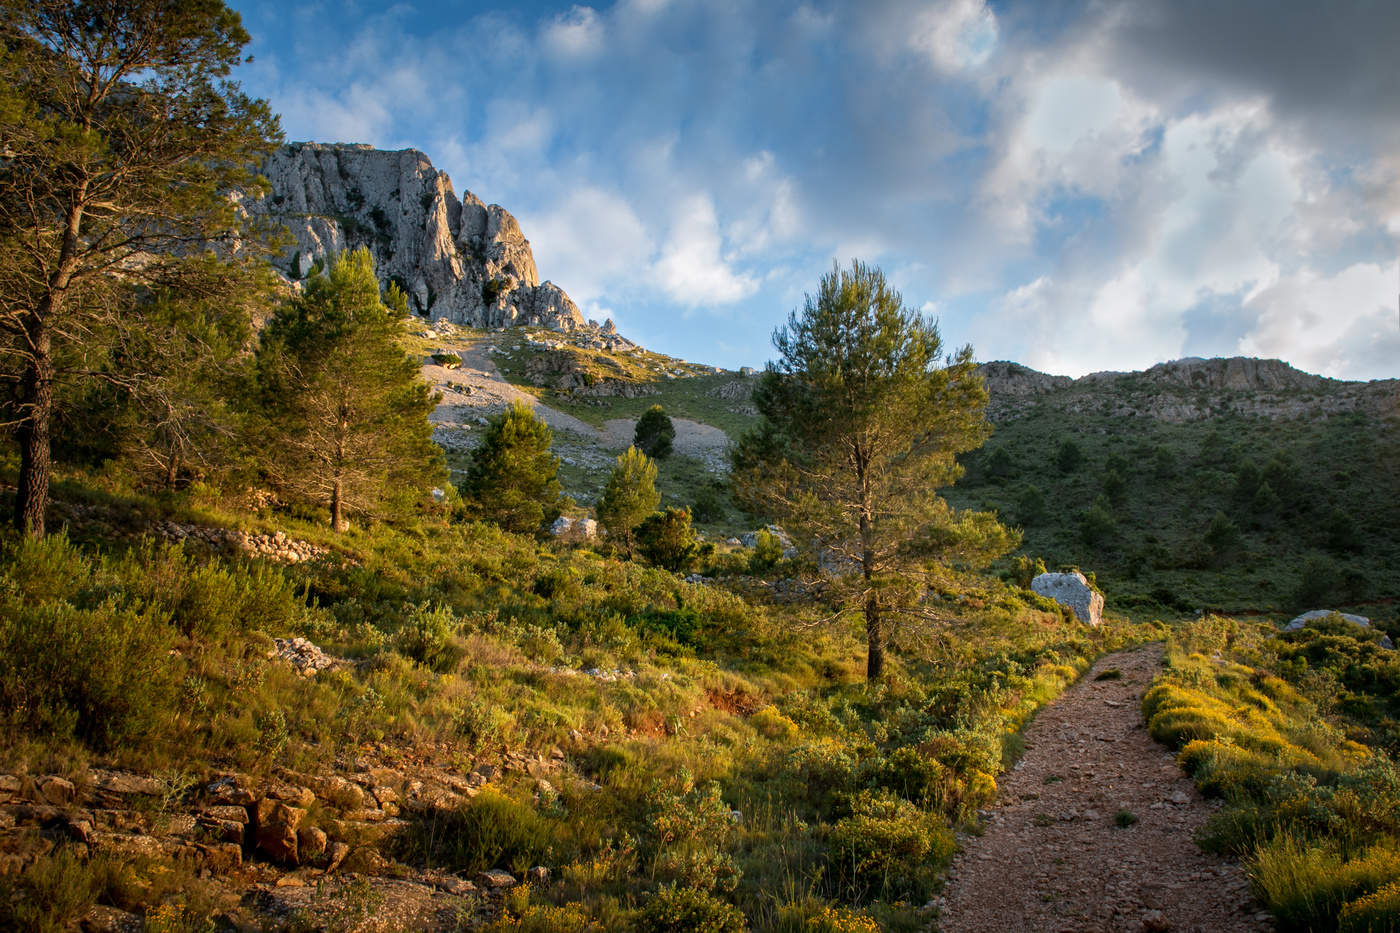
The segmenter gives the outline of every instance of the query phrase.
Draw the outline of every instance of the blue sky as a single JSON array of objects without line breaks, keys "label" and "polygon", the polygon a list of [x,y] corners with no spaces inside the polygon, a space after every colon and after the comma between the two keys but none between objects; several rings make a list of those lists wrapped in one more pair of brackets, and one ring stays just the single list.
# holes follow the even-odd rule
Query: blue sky
[{"label": "blue sky", "polygon": [[1307,371],[1348,379],[1400,377],[1400,54],[1400,3],[1263,0],[1111,0],[779,2],[728,0],[621,0],[615,4],[302,3],[234,2],[253,38],[238,79],[281,114],[287,138],[420,148],[462,188],[515,213],[532,244],[541,276],[560,284],[592,319],[614,318],[622,333],[657,351],[725,366],[759,365],[771,356],[770,336],[835,260],[878,263],[912,306],[937,317],[949,348],[971,342],[979,360],[1010,359],[1056,374],[1139,368],[1188,355],[1280,357]]}]

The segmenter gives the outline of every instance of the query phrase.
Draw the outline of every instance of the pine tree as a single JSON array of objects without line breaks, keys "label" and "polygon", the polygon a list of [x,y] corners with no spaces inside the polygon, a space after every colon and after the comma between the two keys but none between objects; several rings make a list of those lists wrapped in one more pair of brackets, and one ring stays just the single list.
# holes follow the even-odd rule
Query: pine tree
[{"label": "pine tree", "polygon": [[311,279],[304,292],[281,307],[263,332],[256,362],[266,427],[264,459],[275,487],[293,497],[313,501],[328,509],[333,529],[344,531],[348,514],[387,516],[446,480],[444,454],[433,441],[428,416],[438,401],[419,377],[418,364],[407,357],[400,342],[404,325],[382,305],[372,258],[364,247],[332,258],[327,274]]},{"label": "pine tree", "polygon": [[511,532],[526,533],[538,531],[543,524],[557,517],[566,503],[557,476],[560,459],[551,453],[552,434],[548,426],[523,402],[515,402],[506,410],[491,419],[484,439],[473,455],[471,466],[460,490],[472,512]]},{"label": "pine tree", "polygon": [[597,507],[598,518],[611,537],[620,543],[625,553],[630,556],[634,540],[634,531],[646,517],[655,511],[660,501],[660,496],[655,487],[656,464],[636,447],[630,447],[617,460]]},{"label": "pine tree", "polygon": [[938,327],[906,307],[879,270],[856,262],[849,270],[835,269],[821,279],[819,291],[773,335],[780,359],[769,364],[753,396],[762,422],[737,444],[731,460],[736,495],[752,510],[778,520],[798,544],[814,549],[822,564],[857,568],[831,581],[830,589],[845,611],[860,611],[865,617],[868,678],[877,680],[883,672],[889,614],[919,616],[920,576],[934,561],[981,562],[1011,550],[1018,539],[987,513],[955,513],[935,493],[962,474],[955,456],[979,446],[989,432],[982,415],[988,399],[967,347],[945,362]]},{"label": "pine tree", "polygon": [[[0,0],[0,317],[0,378],[10,387],[0,419],[15,426],[21,462],[13,523],[23,532],[42,536],[49,483],[51,431],[62,383],[102,377],[83,355],[84,348],[142,323],[128,291],[170,289],[214,300],[244,288],[243,275],[262,255],[227,192],[253,190],[250,167],[281,133],[265,102],[249,99],[228,77],[249,38],[236,13],[217,0]],[[214,268],[201,254],[216,248],[224,261]]]},{"label": "pine tree", "polygon": [[634,446],[653,459],[663,459],[671,454],[675,433],[675,426],[658,403],[650,407],[638,420],[634,434]]},{"label": "pine tree", "polygon": [[638,550],[645,559],[656,566],[678,573],[688,570],[700,554],[700,544],[693,529],[690,509],[669,507],[663,511],[653,513],[645,518],[637,528]]}]

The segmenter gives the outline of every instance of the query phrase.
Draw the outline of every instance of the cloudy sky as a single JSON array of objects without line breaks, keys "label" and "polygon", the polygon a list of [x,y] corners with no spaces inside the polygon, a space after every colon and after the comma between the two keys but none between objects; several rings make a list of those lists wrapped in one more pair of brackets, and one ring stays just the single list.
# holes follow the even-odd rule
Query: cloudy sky
[{"label": "cloudy sky", "polygon": [[532,243],[541,276],[559,283],[591,318],[613,317],[624,334],[656,350],[722,366],[759,365],[771,356],[770,336],[836,259],[880,264],[910,305],[937,317],[949,346],[971,343],[979,360],[1010,359],[1056,374],[1139,368],[1184,356],[1244,355],[1282,358],[1307,371],[1349,379],[1400,377],[1400,3],[1297,0],[849,0],[624,0],[611,4],[233,0],[254,39],[239,79],[281,113],[287,138],[420,148],[462,188],[514,212]]}]

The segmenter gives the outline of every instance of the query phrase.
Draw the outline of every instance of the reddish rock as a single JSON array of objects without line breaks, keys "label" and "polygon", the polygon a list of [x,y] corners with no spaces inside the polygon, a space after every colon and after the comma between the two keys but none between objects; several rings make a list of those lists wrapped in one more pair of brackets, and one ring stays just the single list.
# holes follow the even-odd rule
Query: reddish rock
[{"label": "reddish rock", "polygon": [[204,867],[215,874],[226,874],[241,868],[243,861],[243,851],[241,845],[233,843],[220,843],[211,845],[200,845],[196,847]]},{"label": "reddish rock", "polygon": [[328,839],[327,834],[320,828],[312,826],[302,828],[297,832],[298,848],[298,857],[301,862],[308,862],[317,858],[327,851]]}]

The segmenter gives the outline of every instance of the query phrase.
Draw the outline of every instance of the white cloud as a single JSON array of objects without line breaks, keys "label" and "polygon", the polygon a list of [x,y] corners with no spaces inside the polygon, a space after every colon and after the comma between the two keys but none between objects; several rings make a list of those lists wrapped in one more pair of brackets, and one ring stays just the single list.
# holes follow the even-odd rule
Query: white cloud
[{"label": "white cloud", "polygon": [[754,294],[759,283],[749,276],[735,273],[722,255],[722,239],[713,202],[707,195],[695,194],[680,200],[674,207],[671,227],[654,269],[657,282],[671,300],[690,307],[708,304],[729,304]]},{"label": "white cloud", "polygon": [[585,187],[571,190],[546,212],[522,214],[520,221],[530,240],[541,275],[555,281],[578,302],[584,305],[635,286],[635,281],[648,267],[653,248],[651,239],[642,221],[619,192]]},{"label": "white cloud", "polygon": [[996,48],[999,32],[996,16],[983,0],[948,0],[943,3],[924,8],[913,14],[904,25],[910,48],[926,56],[936,69],[951,74],[985,63]]},{"label": "white cloud", "polygon": [[554,54],[572,59],[590,59],[602,52],[605,44],[605,31],[599,16],[592,7],[575,5],[570,10],[555,17],[546,24],[543,30],[543,39],[546,46]]},{"label": "white cloud", "polygon": [[1241,341],[1240,352],[1250,355],[1283,358],[1308,371],[1345,378],[1395,378],[1400,375],[1400,321],[1396,305],[1400,264],[1356,263],[1329,277],[1307,269],[1284,279],[1256,295],[1247,303],[1259,313],[1256,328]]}]

